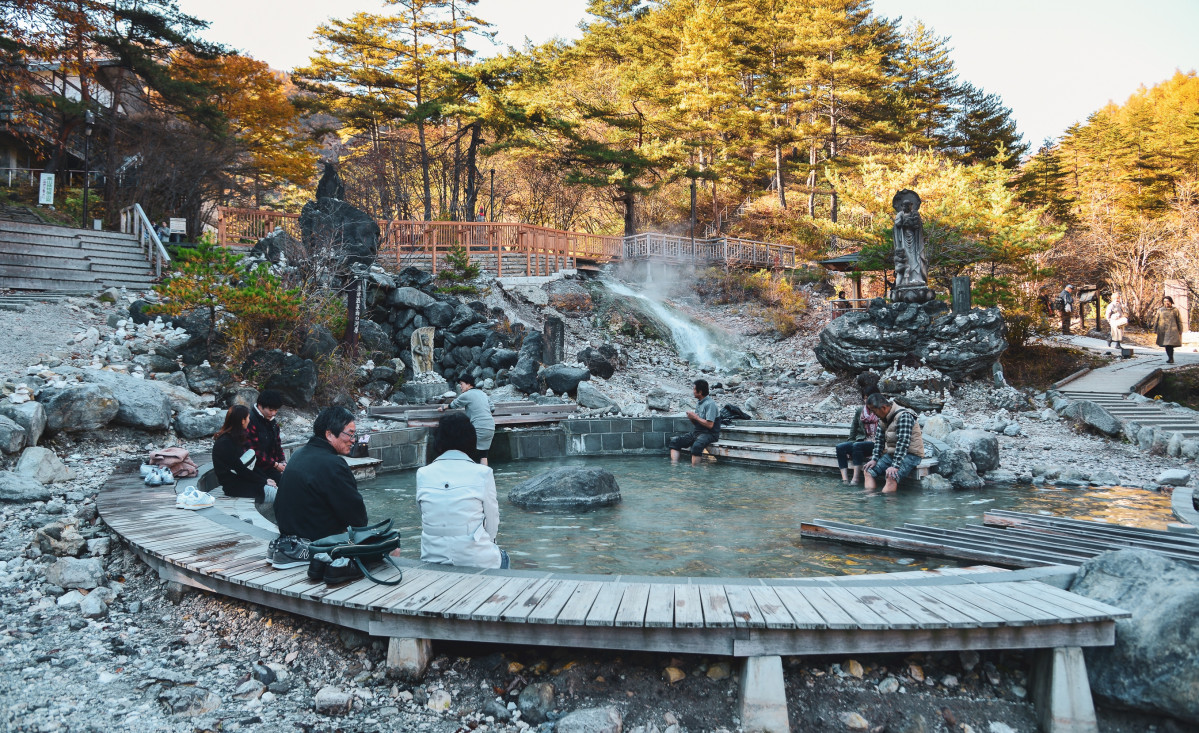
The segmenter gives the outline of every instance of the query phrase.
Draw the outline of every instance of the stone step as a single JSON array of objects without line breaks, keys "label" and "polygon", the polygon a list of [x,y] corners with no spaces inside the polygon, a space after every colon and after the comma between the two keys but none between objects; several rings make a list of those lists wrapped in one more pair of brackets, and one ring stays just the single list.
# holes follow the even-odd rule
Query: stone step
[{"label": "stone step", "polygon": [[[34,272],[46,269],[59,269],[89,272],[91,263],[84,259],[56,257],[50,257],[40,254],[18,253],[0,251],[0,265],[16,268],[29,268]],[[50,263],[54,264],[52,268],[47,268]]]},{"label": "stone step", "polygon": [[[806,446],[771,443],[758,443],[725,439],[722,434],[721,439],[708,447],[708,451],[716,457],[742,461],[750,461],[782,465],[786,467],[820,469],[825,468],[838,469],[834,446]],[[936,459],[926,458],[919,465],[915,473],[919,477],[925,477],[937,463]]]},{"label": "stone step", "polygon": [[737,423],[723,428],[721,434],[729,439],[743,442],[806,446],[834,446],[848,439],[849,426],[831,425],[791,426],[760,426]]}]

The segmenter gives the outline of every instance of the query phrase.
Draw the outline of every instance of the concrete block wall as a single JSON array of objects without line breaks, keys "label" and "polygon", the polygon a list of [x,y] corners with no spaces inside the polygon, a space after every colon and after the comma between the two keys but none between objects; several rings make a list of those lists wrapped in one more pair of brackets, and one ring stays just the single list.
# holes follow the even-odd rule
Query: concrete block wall
[{"label": "concrete block wall", "polygon": [[666,451],[670,437],[691,431],[692,425],[686,417],[641,417],[637,418],[600,418],[569,420],[562,423],[566,439],[566,455],[662,454]]},{"label": "concrete block wall", "polygon": [[370,434],[369,457],[380,459],[382,463],[377,470],[383,472],[416,468],[425,465],[427,437],[429,431],[424,428],[405,428]]}]

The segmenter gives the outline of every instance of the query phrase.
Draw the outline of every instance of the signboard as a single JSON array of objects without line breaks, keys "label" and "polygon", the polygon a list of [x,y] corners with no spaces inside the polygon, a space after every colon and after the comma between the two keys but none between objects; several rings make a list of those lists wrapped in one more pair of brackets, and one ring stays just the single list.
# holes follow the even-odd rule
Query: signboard
[{"label": "signboard", "polygon": [[170,233],[173,234],[179,233],[185,235],[187,231],[185,218],[170,218],[169,222],[170,224]]},{"label": "signboard", "polygon": [[40,176],[39,198],[38,205],[48,205],[52,206],[54,202],[55,184],[55,174],[43,173]]}]

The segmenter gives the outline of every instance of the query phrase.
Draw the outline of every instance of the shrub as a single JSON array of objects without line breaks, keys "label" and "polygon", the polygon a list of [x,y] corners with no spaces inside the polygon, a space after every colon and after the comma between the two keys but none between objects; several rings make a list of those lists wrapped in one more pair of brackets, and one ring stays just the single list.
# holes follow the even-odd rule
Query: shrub
[{"label": "shrub", "polygon": [[477,295],[480,289],[471,283],[480,276],[480,269],[477,265],[470,263],[468,254],[463,246],[459,245],[450,249],[446,255],[448,266],[438,271],[437,281],[441,283],[436,287],[437,292],[459,295]]}]

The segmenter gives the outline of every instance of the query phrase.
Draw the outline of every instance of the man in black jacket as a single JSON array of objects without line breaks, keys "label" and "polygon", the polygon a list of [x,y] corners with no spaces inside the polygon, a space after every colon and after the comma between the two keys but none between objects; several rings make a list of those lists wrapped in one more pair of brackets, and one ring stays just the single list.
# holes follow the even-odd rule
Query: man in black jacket
[{"label": "man in black jacket", "polygon": [[281,443],[280,428],[275,418],[283,403],[282,395],[276,390],[266,389],[259,394],[254,408],[250,410],[250,424],[247,430],[247,438],[255,453],[256,460],[255,471],[266,478],[278,482],[287,465]]},{"label": "man in black jacket", "polygon": [[275,505],[275,514],[281,535],[268,551],[268,556],[275,568],[289,568],[308,564],[311,557],[307,546],[310,541],[344,532],[351,526],[365,526],[368,522],[366,509],[352,472],[343,457],[349,454],[357,433],[352,413],[341,407],[330,407],[320,413],[313,426],[313,435],[306,444],[294,453],[280,483]]}]

